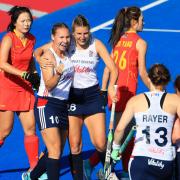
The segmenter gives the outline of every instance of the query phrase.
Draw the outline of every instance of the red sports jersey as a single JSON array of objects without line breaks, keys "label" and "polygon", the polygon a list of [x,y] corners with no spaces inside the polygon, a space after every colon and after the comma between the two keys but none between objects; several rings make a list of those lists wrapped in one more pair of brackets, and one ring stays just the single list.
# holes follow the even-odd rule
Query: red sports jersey
[{"label": "red sports jersey", "polygon": [[[34,108],[34,104],[35,100],[34,93],[31,86],[30,82],[26,81],[20,77],[7,73],[3,71],[0,71],[0,108],[1,110],[22,111],[26,111]],[[5,35],[8,36],[12,39],[12,46],[10,50],[9,56],[8,63],[20,70],[25,71],[29,71],[31,61],[33,60],[33,51],[35,42],[35,38],[32,34],[27,34],[27,39],[28,39],[26,44],[24,47],[21,41],[16,35],[14,32],[10,32]]]},{"label": "red sports jersey", "polygon": [[[132,96],[136,94],[137,87],[138,71],[138,52],[136,48],[136,44],[137,42],[140,38],[136,32],[126,32],[120,39],[119,41],[113,50],[113,60],[115,61],[116,65],[118,68],[118,78],[117,82],[118,86],[118,91],[117,93],[119,100],[116,105],[116,112],[122,112],[125,108],[127,102]],[[109,97],[108,102],[110,108],[111,106],[111,101]]]},{"label": "red sports jersey", "polygon": [[[11,64],[18,69],[25,71],[29,71],[30,63],[32,61],[33,57],[33,51],[35,42],[35,38],[33,35],[29,34],[27,34],[27,39],[28,37],[27,43],[24,47],[21,41],[16,35],[14,32],[10,32],[5,35],[8,36],[12,39],[12,46],[10,51],[10,55],[8,61],[9,64]],[[20,77],[4,72],[1,72],[0,81],[0,86],[11,88],[22,89],[27,88],[27,84],[30,85],[30,83],[24,80]]]}]

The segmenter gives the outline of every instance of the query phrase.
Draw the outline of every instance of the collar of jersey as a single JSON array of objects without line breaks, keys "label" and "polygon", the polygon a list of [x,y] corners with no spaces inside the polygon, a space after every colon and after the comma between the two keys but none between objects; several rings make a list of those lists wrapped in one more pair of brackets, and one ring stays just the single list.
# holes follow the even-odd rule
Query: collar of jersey
[{"label": "collar of jersey", "polygon": [[24,38],[21,37],[20,33],[16,30],[14,28],[13,32],[14,30],[15,35],[19,38],[23,45],[24,46],[26,46],[27,42],[27,38],[26,37]]}]

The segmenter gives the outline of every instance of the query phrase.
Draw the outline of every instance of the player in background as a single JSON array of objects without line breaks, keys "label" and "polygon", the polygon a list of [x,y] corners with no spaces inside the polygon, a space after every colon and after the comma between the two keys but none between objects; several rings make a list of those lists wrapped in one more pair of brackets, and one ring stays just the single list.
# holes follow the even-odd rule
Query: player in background
[{"label": "player in background", "polygon": [[[176,145],[176,152],[175,167],[175,179],[178,179],[176,180],[180,179],[180,119],[178,118],[177,118],[174,125],[172,136],[173,143]],[[178,75],[175,80],[174,85],[175,90],[177,95],[180,96],[180,75]]]},{"label": "player in background", "polygon": [[[149,87],[147,74],[146,67],[146,60],[145,60],[147,45],[145,41],[136,33],[143,30],[143,16],[140,8],[136,7],[129,7],[120,9],[115,19],[112,27],[109,41],[112,47],[112,57],[118,69],[118,78],[117,82],[118,88],[117,94],[118,100],[116,104],[116,110],[115,108],[116,116],[116,124],[117,124],[126,106],[127,101],[136,94],[138,79],[138,73],[142,80],[147,87]],[[132,139],[126,149],[122,156],[123,167],[124,171],[128,172],[128,163],[133,146],[134,142],[133,143],[134,139]],[[107,66],[104,71],[102,83],[102,89],[105,90],[107,86],[109,77],[109,71]],[[127,128],[125,133],[124,139],[134,124],[134,121],[132,121]],[[108,105],[111,110],[112,103],[110,97],[108,100]]]},{"label": "player in background", "polygon": [[150,69],[148,74],[150,81],[150,91],[148,92],[142,93],[131,98],[128,102],[120,120],[115,131],[113,146],[113,151],[111,156],[115,161],[119,159],[119,155],[120,145],[122,142],[123,135],[126,127],[131,122],[133,117],[135,118],[137,128],[136,132],[135,143],[129,164],[128,170],[129,172],[129,176],[131,180],[150,179],[167,180],[171,180],[173,175],[173,166],[175,155],[175,150],[172,144],[172,131],[174,123],[176,118],[176,113],[180,118],[180,97],[176,94],[165,93],[164,89],[170,80],[170,74],[168,70],[164,65],[160,64],[154,64]]},{"label": "player in background", "polygon": [[[109,41],[112,47],[112,53],[111,55],[118,69],[118,78],[117,82],[118,88],[117,94],[118,100],[116,104],[116,124],[117,124],[125,108],[127,102],[130,98],[136,94],[137,87],[138,73],[146,86],[149,87],[148,82],[145,59],[147,46],[146,42],[136,33],[143,30],[143,16],[140,8],[136,7],[129,7],[120,9],[115,19],[112,27]],[[126,149],[122,156],[123,167],[126,172],[128,171],[128,163],[133,146],[134,142],[133,143],[134,139],[132,139]],[[98,160],[96,154],[90,158],[90,164],[88,160],[85,163],[85,169],[87,173],[90,172],[93,167],[97,164]],[[109,78],[109,69],[106,67],[104,71],[102,83],[102,90],[106,90]],[[124,138],[125,138],[130,129],[135,124],[133,120],[127,128]],[[111,110],[112,100],[108,98],[108,105]]]},{"label": "player in background", "polygon": [[16,113],[18,116],[22,125],[25,134],[24,139],[24,144],[30,165],[30,169],[33,169],[36,164],[38,160],[38,143],[39,141],[35,131],[34,103],[35,101],[34,93],[32,89],[32,85],[37,91],[39,84],[39,77],[37,72],[35,68],[33,56],[33,51],[35,43],[35,37],[29,32],[33,21],[32,15],[30,11],[27,7],[15,6],[10,9],[9,13],[11,20],[7,28],[7,33],[3,38],[1,43],[0,56],[0,117],[0,146],[2,146],[6,138],[12,130],[14,121],[14,114]]}]

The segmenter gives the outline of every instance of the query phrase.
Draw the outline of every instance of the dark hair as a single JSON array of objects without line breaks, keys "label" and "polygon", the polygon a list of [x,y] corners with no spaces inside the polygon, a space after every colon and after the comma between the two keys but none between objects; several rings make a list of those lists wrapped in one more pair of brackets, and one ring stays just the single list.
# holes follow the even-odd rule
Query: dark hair
[{"label": "dark hair", "polygon": [[77,15],[74,19],[72,25],[72,29],[73,33],[75,30],[75,26],[82,27],[88,27],[89,31],[90,30],[90,26],[88,20],[82,15]]},{"label": "dark hair", "polygon": [[29,9],[30,8],[18,6],[15,6],[11,8],[8,12],[8,13],[11,17],[11,21],[8,26],[7,29],[7,31],[13,31],[15,27],[15,25],[14,25],[16,22],[20,14],[25,12],[29,14],[31,21],[32,22],[33,22],[33,18],[31,13]]},{"label": "dark hair", "polygon": [[148,75],[152,83],[156,86],[160,85],[165,86],[169,82],[171,78],[169,70],[162,64],[154,64],[150,69],[148,73]]},{"label": "dark hair", "polygon": [[54,24],[51,31],[52,35],[55,35],[56,34],[56,30],[60,28],[65,28],[69,30],[69,27],[64,23],[58,23]]},{"label": "dark hair", "polygon": [[113,48],[114,48],[117,43],[122,35],[124,34],[124,32],[128,30],[131,26],[131,20],[136,20],[137,22],[140,16],[141,16],[141,12],[140,8],[133,6],[134,7],[123,8],[120,10],[119,11],[115,18],[111,31],[110,38],[109,37],[109,42]]},{"label": "dark hair", "polygon": [[180,93],[180,75],[178,75],[175,80],[174,85],[175,89],[176,87],[177,89]]}]

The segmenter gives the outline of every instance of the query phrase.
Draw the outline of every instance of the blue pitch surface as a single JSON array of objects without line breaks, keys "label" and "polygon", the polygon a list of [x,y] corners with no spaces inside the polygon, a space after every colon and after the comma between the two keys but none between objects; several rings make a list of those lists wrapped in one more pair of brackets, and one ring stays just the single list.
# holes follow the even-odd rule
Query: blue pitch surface
[{"label": "blue pitch surface", "polygon": [[[156,1],[148,0],[144,1],[140,0],[103,0],[105,1],[97,0],[86,0],[82,2],[70,7],[63,9],[35,20],[31,31],[37,38],[36,48],[51,40],[50,39],[50,31],[53,24],[57,22],[66,22],[70,28],[73,18],[78,14],[82,14],[86,16],[90,23],[92,28],[97,27],[108,21],[113,19],[120,8],[135,5],[142,8],[145,22],[145,31],[139,34],[148,42],[147,61],[147,69],[154,63],[163,63],[169,68],[172,75],[172,80],[166,89],[170,92],[174,92],[173,85],[173,81],[178,73],[180,75],[179,45],[178,43],[180,39],[180,22],[178,16],[180,13],[179,2],[178,0],[158,1],[159,5],[146,6]],[[0,150],[0,179],[5,180],[20,180],[22,172],[28,168],[28,163],[23,144],[23,131],[17,117],[15,119],[14,128],[10,136],[6,140],[4,146]],[[62,158],[60,179],[64,180],[67,179],[72,179],[69,168],[67,155],[69,154],[69,146],[66,144]],[[101,26],[103,29],[94,30],[93,35],[104,42],[108,49],[111,51],[108,41],[111,23],[106,26]],[[86,128],[83,128],[83,157],[86,158],[92,153],[94,149],[90,141]],[[100,84],[104,66],[102,61],[99,66],[99,73],[98,73]],[[147,90],[139,78],[138,93]],[[92,179],[96,179],[96,173],[101,166],[102,165],[98,165],[93,173]],[[107,109],[107,128],[109,123],[109,112]],[[40,150],[44,147],[41,139],[40,144]],[[3,33],[1,33],[0,38],[2,38]],[[115,169],[120,169],[120,166]],[[39,132],[37,132],[39,136],[40,138]]]}]

